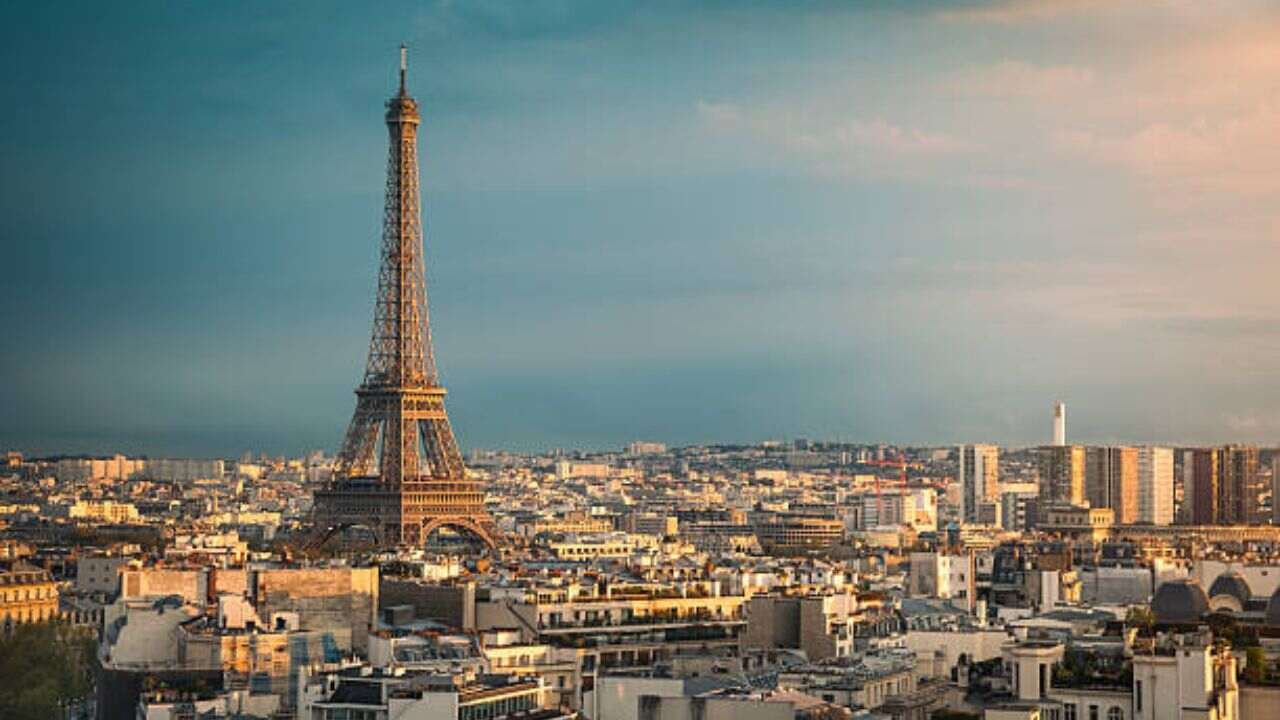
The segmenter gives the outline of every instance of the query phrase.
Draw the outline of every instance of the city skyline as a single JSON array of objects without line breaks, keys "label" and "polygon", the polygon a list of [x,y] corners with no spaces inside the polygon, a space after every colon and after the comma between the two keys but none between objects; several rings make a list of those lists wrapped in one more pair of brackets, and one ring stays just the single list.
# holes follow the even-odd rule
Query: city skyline
[{"label": "city skyline", "polygon": [[[1266,281],[1275,219],[1267,206],[1280,184],[1271,129],[1276,12],[1261,5],[1216,8],[1015,2],[962,5],[920,3],[892,12],[853,6],[784,14],[775,8],[455,7],[444,5],[373,20],[333,6],[251,8],[229,15],[138,5],[132,14],[65,8],[6,8],[6,60],[29,71],[8,76],[2,92],[16,112],[0,121],[8,261],[0,294],[12,347],[4,355],[0,440],[27,452],[214,456],[338,447],[367,340],[368,290],[376,272],[382,132],[376,106],[394,83],[394,48],[403,40],[415,50],[414,90],[424,104],[422,167],[436,342],[463,448],[615,447],[641,437],[679,445],[798,437],[921,445],[987,442],[1018,446],[1045,444],[1052,400],[1071,406],[1070,443],[1271,444],[1280,434],[1268,361],[1277,307]],[[668,32],[678,20],[699,40]],[[135,25],[151,31],[115,42]]]}]

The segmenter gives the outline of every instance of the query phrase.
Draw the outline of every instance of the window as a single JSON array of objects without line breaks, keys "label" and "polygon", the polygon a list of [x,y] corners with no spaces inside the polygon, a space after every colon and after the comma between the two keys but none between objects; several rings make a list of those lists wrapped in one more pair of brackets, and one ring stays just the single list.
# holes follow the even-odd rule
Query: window
[{"label": "window", "polygon": [[1077,708],[1075,704],[1071,703],[1064,704],[1063,713],[1063,720],[1077,720]]},{"label": "window", "polygon": [[1137,712],[1142,712],[1142,698],[1143,694],[1142,681],[1139,680],[1135,682],[1136,693],[1135,691],[1135,708]]},{"label": "window", "polygon": [[1107,720],[1124,720],[1124,712],[1119,706],[1112,706],[1107,713]]},{"label": "window", "polygon": [[1099,720],[1099,709],[1097,705],[1089,705],[1089,716],[1088,720]]}]

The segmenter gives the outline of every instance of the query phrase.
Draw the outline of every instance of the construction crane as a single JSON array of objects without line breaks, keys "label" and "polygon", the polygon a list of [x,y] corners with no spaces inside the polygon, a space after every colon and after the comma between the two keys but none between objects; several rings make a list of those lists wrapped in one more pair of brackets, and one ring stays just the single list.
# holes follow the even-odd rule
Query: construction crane
[{"label": "construction crane", "polygon": [[[881,467],[886,466],[897,466],[899,470],[899,482],[901,487],[905,488],[907,483],[907,472],[905,455],[899,450],[896,460],[876,460],[860,461],[855,464],[868,465]],[[877,521],[878,525],[883,522],[883,500],[880,474],[874,476],[875,482],[874,490],[876,499]]]}]

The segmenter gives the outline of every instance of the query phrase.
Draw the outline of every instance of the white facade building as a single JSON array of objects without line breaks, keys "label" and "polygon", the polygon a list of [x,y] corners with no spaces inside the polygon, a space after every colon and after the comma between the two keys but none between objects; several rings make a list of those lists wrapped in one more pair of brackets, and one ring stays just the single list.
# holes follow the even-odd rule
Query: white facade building
[{"label": "white facade building", "polygon": [[1138,451],[1138,522],[1156,525],[1170,525],[1174,519],[1174,491],[1173,474],[1174,458],[1172,449],[1160,447],[1140,447]]},{"label": "white facade building", "polygon": [[1055,403],[1053,419],[1053,436],[1052,445],[1061,447],[1066,445],[1066,418],[1065,403],[1059,401]]}]

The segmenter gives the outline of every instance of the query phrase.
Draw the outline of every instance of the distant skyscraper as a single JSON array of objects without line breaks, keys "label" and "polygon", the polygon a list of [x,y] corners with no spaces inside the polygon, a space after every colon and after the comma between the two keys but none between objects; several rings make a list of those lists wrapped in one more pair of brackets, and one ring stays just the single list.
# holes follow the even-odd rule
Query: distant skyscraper
[{"label": "distant skyscraper", "polygon": [[1066,446],[1065,403],[1060,401],[1055,403],[1053,419],[1053,435],[1052,444],[1055,446]]},{"label": "distant skyscraper", "polygon": [[1041,512],[1054,505],[1083,505],[1085,501],[1085,449],[1081,446],[1064,446],[1040,447],[1038,453],[1040,484],[1039,507]]},{"label": "distant skyscraper", "polygon": [[976,444],[958,447],[958,481],[960,485],[962,498],[961,509],[961,522],[977,523],[982,520],[982,503],[997,503],[999,499],[999,472],[998,468],[999,450],[995,445]]},{"label": "distant skyscraper", "polygon": [[1159,525],[1167,525],[1173,522],[1174,487],[1173,482],[1173,452],[1170,448],[1154,447],[1143,447],[1138,449],[1138,522]]},{"label": "distant skyscraper", "polygon": [[1219,523],[1220,494],[1219,490],[1220,476],[1220,451],[1212,448],[1189,449],[1183,452],[1183,517],[1185,522],[1196,525],[1210,525]]},{"label": "distant skyscraper", "polygon": [[1138,449],[1130,447],[1088,447],[1086,451],[1086,496],[1090,506],[1115,510],[1115,522],[1122,524],[1131,524],[1138,521],[1139,514],[1138,505],[1139,485],[1138,470]]},{"label": "distant skyscraper", "polygon": [[1232,445],[1221,449],[1220,522],[1224,524],[1258,524],[1266,520],[1262,516],[1260,499],[1261,489],[1258,479],[1259,452],[1257,447]]},{"label": "distant skyscraper", "polygon": [[1272,456],[1272,523],[1280,526],[1280,453]]},{"label": "distant skyscraper", "polygon": [[1183,462],[1184,506],[1190,506],[1183,518],[1194,524],[1256,524],[1265,522],[1260,497],[1262,493],[1258,470],[1259,452],[1257,447],[1232,445],[1221,448],[1203,448],[1184,451]]}]

